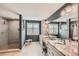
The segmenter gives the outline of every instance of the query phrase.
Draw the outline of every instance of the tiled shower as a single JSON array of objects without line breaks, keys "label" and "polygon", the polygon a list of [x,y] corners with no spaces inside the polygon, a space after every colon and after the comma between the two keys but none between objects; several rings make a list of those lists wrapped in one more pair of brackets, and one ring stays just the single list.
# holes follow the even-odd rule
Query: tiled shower
[{"label": "tiled shower", "polygon": [[0,17],[0,51],[3,50],[11,49],[15,49],[19,48],[19,20],[12,19],[8,19]]}]

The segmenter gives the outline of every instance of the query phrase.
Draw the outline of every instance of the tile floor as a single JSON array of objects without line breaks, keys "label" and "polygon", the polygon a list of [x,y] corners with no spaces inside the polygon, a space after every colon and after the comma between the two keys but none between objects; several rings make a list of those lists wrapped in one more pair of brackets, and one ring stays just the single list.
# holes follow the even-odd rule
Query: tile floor
[{"label": "tile floor", "polygon": [[20,51],[16,52],[12,52],[0,54],[0,56],[43,56],[42,52],[42,48],[40,46],[39,42],[32,42],[32,43],[28,45],[24,45],[23,49]]}]

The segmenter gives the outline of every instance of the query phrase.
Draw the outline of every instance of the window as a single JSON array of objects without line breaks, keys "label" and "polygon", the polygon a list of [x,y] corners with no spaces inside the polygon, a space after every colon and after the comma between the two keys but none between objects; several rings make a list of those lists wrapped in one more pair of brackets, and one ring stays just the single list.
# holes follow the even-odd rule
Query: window
[{"label": "window", "polygon": [[39,35],[39,23],[34,23],[28,22],[27,25],[27,35]]},{"label": "window", "polygon": [[49,24],[49,34],[58,34],[58,24]]}]

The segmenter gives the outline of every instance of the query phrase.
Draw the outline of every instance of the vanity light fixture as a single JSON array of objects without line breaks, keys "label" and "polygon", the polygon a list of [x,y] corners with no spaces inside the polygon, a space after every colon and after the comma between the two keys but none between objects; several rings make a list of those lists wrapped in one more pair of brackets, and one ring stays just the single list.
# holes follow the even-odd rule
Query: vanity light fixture
[{"label": "vanity light fixture", "polygon": [[47,22],[47,24],[51,22],[47,21],[45,21],[46,24]]},{"label": "vanity light fixture", "polygon": [[68,13],[72,11],[72,5],[68,6],[65,8],[66,13]]},{"label": "vanity light fixture", "polygon": [[61,10],[60,14],[61,16],[66,15],[72,11],[72,5],[71,5],[69,6],[68,6],[62,10]]}]

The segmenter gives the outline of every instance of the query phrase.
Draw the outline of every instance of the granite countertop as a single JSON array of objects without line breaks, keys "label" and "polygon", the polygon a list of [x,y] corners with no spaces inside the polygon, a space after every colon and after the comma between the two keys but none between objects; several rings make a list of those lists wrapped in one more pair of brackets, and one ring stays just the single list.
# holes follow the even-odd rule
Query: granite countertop
[{"label": "granite countertop", "polygon": [[58,37],[54,36],[49,35],[51,36],[45,35],[40,35],[44,38],[43,39],[42,38],[43,42],[47,43],[47,41],[51,38],[56,38]]},{"label": "granite countertop", "polygon": [[69,42],[69,44],[67,41],[67,44],[62,44],[62,42],[58,40],[47,40],[47,42],[48,42],[52,45],[58,50],[64,54],[64,55],[69,56],[77,56],[78,54],[78,44],[77,46],[78,43],[74,41]]},{"label": "granite countertop", "polygon": [[57,36],[48,35],[50,36],[46,35],[40,35],[43,37],[47,38],[52,37],[50,38],[55,38]]}]

